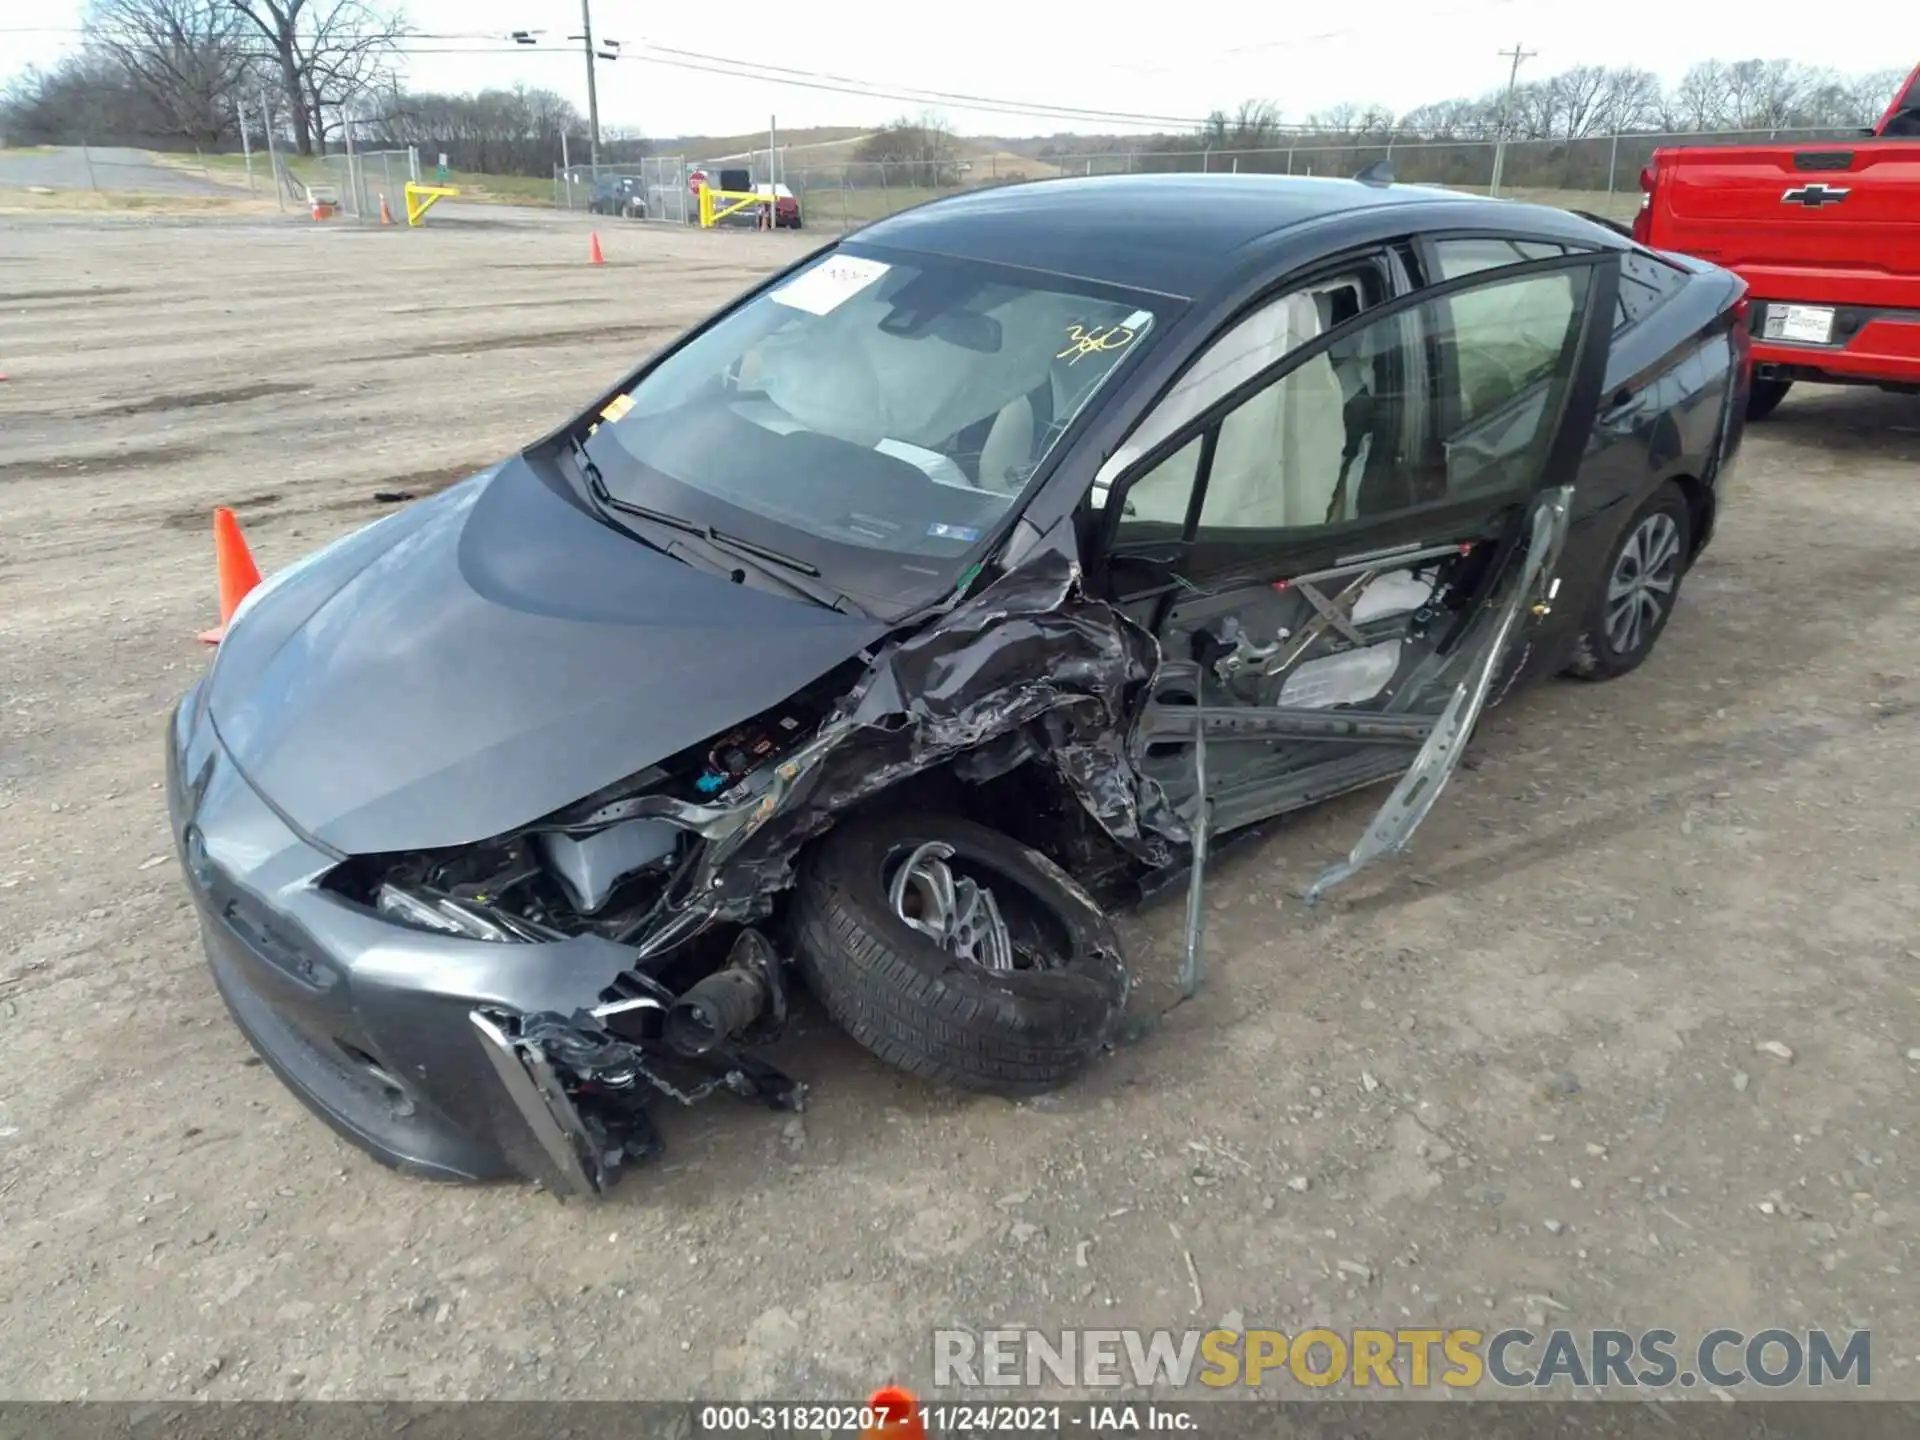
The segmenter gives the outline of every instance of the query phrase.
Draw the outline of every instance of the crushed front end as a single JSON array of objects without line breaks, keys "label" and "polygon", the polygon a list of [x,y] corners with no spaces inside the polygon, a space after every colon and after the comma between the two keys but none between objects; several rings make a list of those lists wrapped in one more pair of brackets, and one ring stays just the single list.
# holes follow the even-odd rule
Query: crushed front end
[{"label": "crushed front end", "polygon": [[185,697],[171,724],[168,785],[173,825],[218,987],[242,1030],[283,1081],[336,1129],[384,1162],[424,1176],[452,1179],[524,1175],[561,1194],[598,1195],[659,1146],[648,1108],[662,1099],[690,1105],[722,1090],[776,1108],[799,1109],[804,1088],[752,1052],[775,1037],[787,1013],[788,964],[772,941],[797,858],[809,841],[902,782],[948,766],[967,784],[1031,761],[1045,767],[1082,820],[1144,865],[1160,864],[1185,835],[1179,819],[1126,759],[1130,711],[1158,661],[1152,641],[1104,604],[1085,598],[1071,560],[1049,554],[906,636],[834,667],[781,703],[573,803],[491,839],[425,850],[347,855],[304,833],[249,781],[223,740],[203,682]]},{"label": "crushed front end", "polygon": [[[659,1146],[645,1108],[657,1096],[689,1104],[721,1089],[779,1108],[799,1108],[803,1087],[741,1049],[773,1037],[786,1012],[785,979],[773,948],[756,929],[738,926],[697,936],[642,970],[636,947],[613,936],[634,918],[607,917],[597,928],[565,909],[564,882],[542,872],[557,894],[545,910],[512,887],[531,841],[472,847],[439,858],[345,859],[297,832],[241,775],[204,711],[204,683],[185,696],[168,726],[167,788],[174,835],[217,988],[243,1033],[279,1078],[336,1131],[386,1164],[422,1178],[465,1181],[524,1176],[560,1194],[599,1194]],[[625,887],[635,904],[650,884],[663,898],[675,861],[665,856]],[[703,842],[688,833],[674,854],[694,853]]]}]

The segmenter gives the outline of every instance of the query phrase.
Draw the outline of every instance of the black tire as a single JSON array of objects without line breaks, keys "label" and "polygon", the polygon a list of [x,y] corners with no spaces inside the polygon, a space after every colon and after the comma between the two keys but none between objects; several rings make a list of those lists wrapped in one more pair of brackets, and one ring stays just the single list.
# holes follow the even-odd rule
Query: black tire
[{"label": "black tire", "polygon": [[[810,988],[836,1022],[875,1056],[916,1076],[974,1091],[1017,1096],[1053,1089],[1083,1069],[1107,1040],[1125,1006],[1129,981],[1113,927],[1089,895],[1049,859],[1002,834],[958,817],[893,813],[852,821],[835,829],[814,849],[802,867],[793,901],[793,939],[800,969]],[[915,847],[935,839],[953,847],[952,868],[990,887],[1014,935],[1016,951],[1050,953],[1048,968],[990,969],[955,956],[901,918],[888,900],[887,880]]]},{"label": "black tire", "polygon": [[1756,379],[1752,382],[1747,409],[1747,418],[1751,421],[1762,421],[1770,417],[1788,393],[1793,382],[1788,380]]},{"label": "black tire", "polygon": [[[1673,482],[1666,482],[1646,501],[1622,529],[1603,566],[1573,660],[1565,673],[1574,678],[1591,681],[1611,680],[1634,670],[1650,655],[1674,610],[1691,552],[1691,513],[1685,496]],[[1637,542],[1642,560],[1651,552],[1661,555],[1651,572],[1668,583],[1665,591],[1649,587],[1648,595],[1658,604],[1657,614],[1641,612],[1640,623],[1624,635],[1621,626],[1609,626],[1610,593],[1618,580],[1630,581],[1640,567],[1627,553]]]}]

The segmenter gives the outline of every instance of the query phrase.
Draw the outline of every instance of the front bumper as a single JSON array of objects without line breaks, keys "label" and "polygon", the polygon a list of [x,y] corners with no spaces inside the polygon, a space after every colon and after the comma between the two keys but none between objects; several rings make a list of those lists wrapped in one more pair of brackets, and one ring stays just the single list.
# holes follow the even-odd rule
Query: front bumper
[{"label": "front bumper", "polygon": [[249,784],[235,767],[200,708],[198,686],[175,709],[167,738],[167,790],[172,829],[216,985],[241,1031],[282,1081],[336,1131],[384,1163],[416,1176],[444,1180],[480,1180],[522,1176],[563,1194],[595,1189],[552,1148],[551,1114],[512,1089],[512,1077],[476,1016],[572,1015],[594,1006],[630,965],[634,951],[592,935],[546,944],[499,944],[430,934],[396,925],[322,888],[320,881],[341,859],[298,834]]}]

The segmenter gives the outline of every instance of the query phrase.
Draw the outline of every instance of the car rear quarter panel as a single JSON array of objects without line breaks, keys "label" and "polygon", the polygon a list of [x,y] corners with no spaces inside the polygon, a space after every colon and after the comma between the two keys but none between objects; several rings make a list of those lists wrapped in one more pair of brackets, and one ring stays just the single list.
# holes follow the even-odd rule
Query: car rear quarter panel
[{"label": "car rear quarter panel", "polygon": [[1561,570],[1561,602],[1555,607],[1556,622],[1542,637],[1550,649],[1572,649],[1604,577],[1607,557],[1634,512],[1666,481],[1676,481],[1688,493],[1696,540],[1705,539],[1715,506],[1722,436],[1737,442],[1739,417],[1729,417],[1727,408],[1745,380],[1735,361],[1732,307],[1740,283],[1724,271],[1702,268],[1665,304],[1614,337],[1601,409],[1576,485],[1573,525]]}]

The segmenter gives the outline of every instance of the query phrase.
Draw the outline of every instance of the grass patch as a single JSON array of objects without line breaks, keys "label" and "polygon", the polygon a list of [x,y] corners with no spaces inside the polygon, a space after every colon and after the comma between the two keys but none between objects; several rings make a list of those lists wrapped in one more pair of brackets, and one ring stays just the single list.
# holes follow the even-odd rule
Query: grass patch
[{"label": "grass patch", "polygon": [[[500,175],[450,171],[447,184],[460,190],[459,200],[482,203],[551,206],[554,202],[554,181],[549,177]],[[347,178],[344,157],[337,155],[325,159],[297,156],[280,156],[283,167],[300,183],[343,187]],[[397,216],[401,209],[407,176],[403,165],[395,161],[390,172],[384,162],[368,162],[364,167],[368,193],[386,193]],[[245,156],[216,155],[205,157],[208,176],[220,183],[245,185]],[[264,187],[271,183],[268,158],[258,150],[254,157],[257,182]],[[201,169],[199,160],[180,156],[178,167],[191,172]],[[423,161],[422,184],[435,185],[434,169]],[[393,187],[387,191],[389,173]]]},{"label": "grass patch", "polygon": [[270,195],[258,197],[198,196],[155,193],[73,190],[51,190],[44,187],[0,187],[0,213],[139,213],[164,215],[177,214],[271,214],[275,208]]}]

